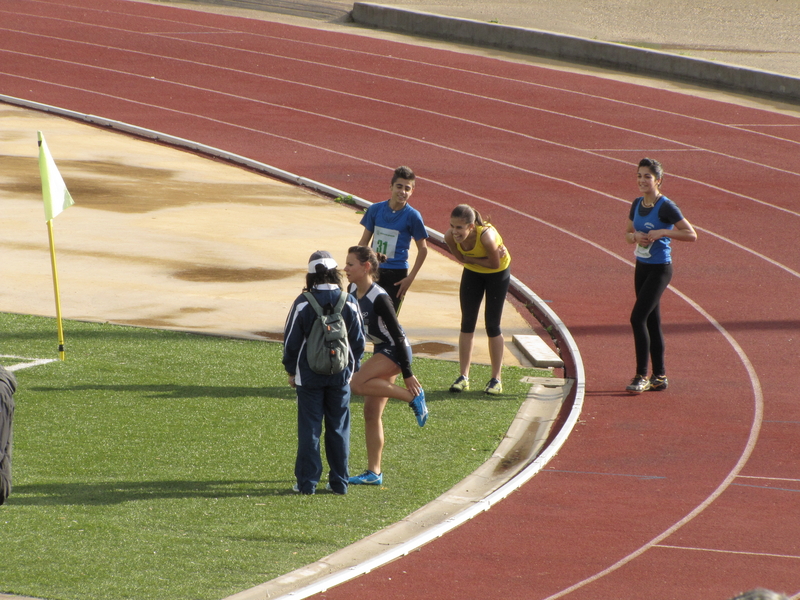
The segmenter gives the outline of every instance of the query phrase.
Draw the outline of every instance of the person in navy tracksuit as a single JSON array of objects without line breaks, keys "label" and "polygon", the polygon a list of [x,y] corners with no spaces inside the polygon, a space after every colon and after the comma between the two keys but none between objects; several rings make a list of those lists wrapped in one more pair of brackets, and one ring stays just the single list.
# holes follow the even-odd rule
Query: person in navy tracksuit
[{"label": "person in navy tracksuit", "polygon": [[15,405],[13,395],[16,389],[16,381],[14,375],[0,365],[0,505],[4,503],[11,492],[11,466],[13,433],[12,428]]},{"label": "person in navy tracksuit", "polygon": [[[349,479],[348,464],[350,436],[350,379],[359,368],[365,345],[362,319],[356,300],[349,296],[341,313],[346,323],[349,346],[349,358],[347,366],[342,372],[332,375],[321,375],[310,369],[306,354],[306,340],[318,315],[302,293],[293,303],[285,324],[283,364],[289,376],[289,385],[296,389],[298,404],[298,447],[295,469],[296,484],[293,489],[303,494],[314,494],[323,472],[320,454],[320,441],[324,420],[325,428],[325,451],[330,470],[328,487],[336,494],[346,494]],[[316,251],[309,260],[305,291],[310,291],[325,312],[331,312],[342,291],[342,280],[337,264],[328,251]]]}]

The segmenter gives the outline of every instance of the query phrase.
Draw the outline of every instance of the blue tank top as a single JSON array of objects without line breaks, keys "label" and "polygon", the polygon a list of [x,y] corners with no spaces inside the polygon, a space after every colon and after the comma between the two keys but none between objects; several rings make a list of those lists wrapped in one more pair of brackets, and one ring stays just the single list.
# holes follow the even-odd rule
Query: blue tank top
[{"label": "blue tank top", "polygon": [[[684,219],[677,206],[668,198],[662,195],[651,209],[641,207],[643,198],[636,198],[631,208],[630,216],[635,231],[647,232],[660,229],[672,229],[674,224]],[[663,237],[647,246],[635,245],[634,254],[637,260],[649,264],[662,264],[671,263],[671,238]]]}]

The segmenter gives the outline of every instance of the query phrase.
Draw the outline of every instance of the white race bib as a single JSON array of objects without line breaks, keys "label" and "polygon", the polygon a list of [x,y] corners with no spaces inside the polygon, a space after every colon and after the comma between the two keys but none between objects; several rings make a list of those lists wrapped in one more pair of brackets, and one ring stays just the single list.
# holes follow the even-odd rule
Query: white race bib
[{"label": "white race bib", "polygon": [[639,245],[641,244],[636,244],[634,255],[641,258],[650,258],[651,256],[650,250],[653,244],[652,242],[645,246]]},{"label": "white race bib", "polygon": [[374,232],[372,247],[377,253],[385,254],[388,259],[394,258],[396,250],[399,235],[399,231],[376,226]]}]

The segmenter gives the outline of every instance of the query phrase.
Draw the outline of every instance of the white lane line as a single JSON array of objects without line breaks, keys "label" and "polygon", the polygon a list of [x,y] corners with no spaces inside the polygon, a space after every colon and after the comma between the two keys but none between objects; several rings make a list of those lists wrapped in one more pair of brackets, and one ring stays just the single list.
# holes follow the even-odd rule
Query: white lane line
[{"label": "white lane line", "polygon": [[[511,134],[522,135],[515,132],[446,114],[369,97],[362,93],[356,94],[301,82],[208,63],[175,57],[167,57],[141,51],[26,32],[26,35],[67,42],[145,56],[161,60],[167,60],[247,75],[253,77],[322,90],[326,92],[364,99],[453,119],[506,132]],[[504,100],[500,98],[456,90],[423,82],[411,81],[408,85],[422,86],[434,90],[468,97],[576,120],[591,126],[599,126],[630,133],[628,128],[567,113]],[[228,50],[301,63],[335,70],[339,70],[363,76],[365,71],[282,55],[238,48],[226,45],[162,36],[168,39],[184,43],[210,46],[216,50]],[[637,131],[636,134],[664,142],[670,142],[683,148],[706,152],[710,154],[795,176],[800,176],[798,172],[755,161],[708,148],[687,143],[665,137],[663,132],[651,133]],[[134,77],[139,77],[180,86],[186,85],[176,81],[160,79],[145,75],[56,58],[10,50],[2,50],[7,52],[47,60],[57,61],[88,68],[94,68]],[[617,103],[645,110],[656,110],[651,107],[610,99],[600,96],[508,78],[499,78],[503,81],[547,88],[563,93],[580,95],[591,99]],[[733,130],[739,133],[761,136],[791,144],[800,145],[798,141],[749,130],[731,127],[726,124],[661,110],[659,112]],[[369,73],[373,77],[394,81],[395,76],[378,73]],[[187,86],[192,88],[211,93],[223,93],[212,89]],[[626,162],[588,151],[582,150],[608,160]],[[539,138],[531,138],[541,142],[562,146],[555,142]],[[487,77],[498,77],[470,71],[465,72]],[[255,102],[260,100],[238,96],[236,97]],[[679,174],[670,173],[677,179],[684,179]],[[562,145],[568,148],[581,151],[571,146]],[[291,107],[280,105],[284,108],[291,111]],[[132,34],[140,32],[122,30]],[[688,181],[697,182],[687,177]]]},{"label": "white lane line", "polygon": [[684,546],[680,546],[663,544],[659,544],[655,547],[661,548],[682,550],[706,552],[752,556],[761,556],[775,558],[795,559],[800,560],[800,555],[791,555],[772,553],[757,552],[739,551],[719,549]]}]

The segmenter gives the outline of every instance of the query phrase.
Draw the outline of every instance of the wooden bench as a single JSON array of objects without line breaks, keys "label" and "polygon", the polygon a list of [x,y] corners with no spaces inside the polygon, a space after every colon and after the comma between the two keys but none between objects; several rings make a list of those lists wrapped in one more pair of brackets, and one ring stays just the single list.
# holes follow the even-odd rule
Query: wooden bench
[{"label": "wooden bench", "polygon": [[549,345],[537,335],[533,334],[526,334],[524,335],[514,335],[512,339],[515,344],[523,354],[534,366],[543,368],[556,367],[564,367],[563,361]]}]

